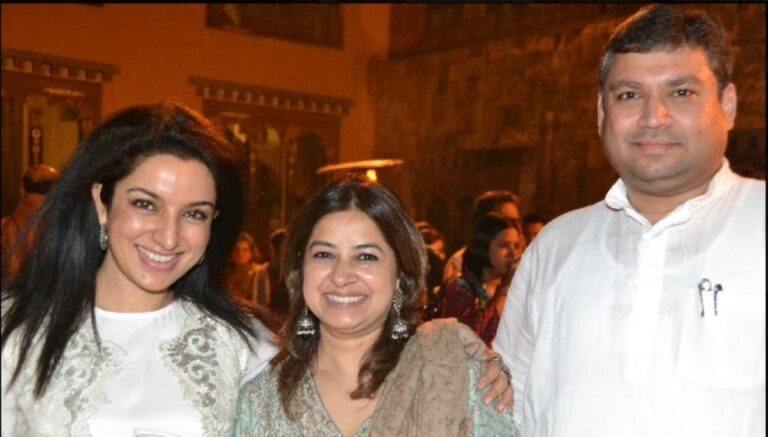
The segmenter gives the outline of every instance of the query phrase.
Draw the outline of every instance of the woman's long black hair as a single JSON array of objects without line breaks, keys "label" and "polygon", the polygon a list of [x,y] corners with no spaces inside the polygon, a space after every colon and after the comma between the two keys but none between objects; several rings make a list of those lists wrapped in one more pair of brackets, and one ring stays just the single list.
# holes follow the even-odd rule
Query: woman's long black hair
[{"label": "woman's long black hair", "polygon": [[47,196],[32,225],[36,230],[33,246],[22,262],[19,273],[2,293],[3,305],[1,347],[5,348],[9,338],[16,330],[21,340],[16,366],[11,382],[15,382],[29,356],[32,345],[41,342],[41,350],[36,362],[35,397],[43,395],[71,338],[90,314],[95,335],[98,342],[94,313],[96,274],[106,256],[99,246],[99,223],[91,193],[92,184],[102,183],[101,199],[107,207],[111,205],[115,184],[130,174],[146,158],[162,154],[200,161],[212,172],[216,186],[216,207],[218,214],[212,223],[210,240],[202,263],[194,267],[170,287],[176,296],[192,303],[232,327],[244,338],[257,335],[243,313],[232,301],[225,289],[223,266],[235,242],[243,220],[243,181],[237,151],[211,122],[185,106],[171,101],[158,104],[130,107],[115,114],[94,130],[77,148],[58,182]]}]

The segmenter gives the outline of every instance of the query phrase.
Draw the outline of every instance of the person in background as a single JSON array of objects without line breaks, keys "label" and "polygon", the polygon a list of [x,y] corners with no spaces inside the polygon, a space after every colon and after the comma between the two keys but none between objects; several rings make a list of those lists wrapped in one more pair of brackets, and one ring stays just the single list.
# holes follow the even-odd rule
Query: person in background
[{"label": "person in background", "polygon": [[[520,222],[520,216],[517,197],[514,193],[504,190],[493,190],[482,193],[475,199],[473,215],[473,227],[479,218],[491,212],[495,212],[500,214],[510,220]],[[462,259],[466,245],[455,252],[446,262],[443,277],[443,282],[446,282],[456,276],[460,275],[462,271]]]},{"label": "person in background", "polygon": [[286,228],[282,227],[273,231],[269,237],[270,260],[267,265],[268,281],[266,285],[269,289],[269,295],[270,297],[268,306],[273,315],[283,323],[288,313],[290,302],[287,290],[283,279],[281,276],[281,268],[282,250],[287,232]]},{"label": "person in background", "polygon": [[535,213],[529,213],[524,216],[522,222],[522,228],[525,239],[527,245],[530,245],[533,240],[538,234],[544,226],[546,222],[543,217]]},{"label": "person in background", "polygon": [[262,252],[259,247],[255,242],[255,240],[254,239],[253,248],[253,261],[254,263],[262,265],[262,264],[266,264],[267,261],[262,253]]},{"label": "person in background", "polygon": [[2,280],[3,287],[18,270],[25,253],[29,250],[29,244],[34,239],[33,230],[26,228],[33,214],[38,210],[46,195],[60,177],[59,172],[53,167],[46,165],[35,165],[29,167],[23,175],[20,200],[12,214],[2,218],[1,228]]},{"label": "person in background", "polygon": [[472,331],[453,320],[432,321],[419,326],[416,319],[427,266],[423,240],[394,193],[367,179],[347,179],[332,183],[305,203],[288,232],[283,264],[291,297],[291,311],[283,335],[282,348],[269,370],[256,377],[241,390],[234,436],[317,436],[517,436],[509,414],[495,411],[489,401],[502,393],[503,384],[484,393],[475,387],[491,375],[480,378],[486,367],[486,347]]},{"label": "person in background", "polygon": [[417,228],[420,232],[425,242],[426,247],[443,264],[446,260],[446,255],[445,248],[446,250],[445,240],[443,234],[435,228],[428,222],[424,221],[421,221],[416,223]]},{"label": "person in background", "polygon": [[478,220],[472,233],[463,257],[462,274],[445,283],[440,293],[443,300],[443,317],[455,317],[461,322],[472,328],[489,347],[496,333],[506,299],[508,283],[526,245],[522,233],[516,223],[497,213],[489,213]]},{"label": "person in background", "polygon": [[2,293],[1,427],[3,436],[125,436],[150,435],[197,437],[230,435],[239,386],[264,368],[275,352],[271,334],[257,320],[251,319],[236,305],[225,287],[224,268],[243,220],[243,184],[236,150],[207,119],[180,104],[166,102],[127,108],[111,116],[80,143],[62,175],[33,219],[36,231],[33,245],[17,276]]},{"label": "person in background", "polygon": [[445,258],[445,244],[443,236],[432,225],[425,221],[416,222],[416,226],[420,233],[424,241],[427,250],[428,264],[428,271],[426,279],[426,283],[427,287],[422,299],[423,314],[422,315],[425,320],[430,320],[441,316],[442,312],[442,304],[439,291],[442,281]]},{"label": "person in background", "polygon": [[560,216],[548,224],[525,253],[514,279],[493,347],[512,363],[515,418],[525,436],[753,437],[766,435],[766,341],[766,182],[735,175],[724,155],[738,107],[736,89],[731,80],[732,61],[723,26],[704,12],[671,5],[645,6],[617,27],[607,42],[600,66],[597,122],[605,154],[620,177],[601,202]]},{"label": "person in background", "polygon": [[231,255],[231,262],[227,272],[227,285],[229,290],[238,301],[248,306],[258,306],[266,308],[269,301],[268,273],[266,263],[256,263],[256,255],[260,253],[253,238],[248,232],[241,232],[236,243]]}]

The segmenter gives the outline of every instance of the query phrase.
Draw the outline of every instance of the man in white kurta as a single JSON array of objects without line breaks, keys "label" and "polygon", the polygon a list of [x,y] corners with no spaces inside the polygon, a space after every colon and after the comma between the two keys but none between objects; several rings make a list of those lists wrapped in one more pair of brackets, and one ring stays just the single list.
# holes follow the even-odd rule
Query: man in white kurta
[{"label": "man in white kurta", "polygon": [[732,172],[723,152],[736,113],[735,86],[712,70],[712,56],[704,43],[689,40],[677,45],[663,39],[676,23],[698,21],[668,7],[652,7],[640,11],[614,33],[607,47],[625,46],[645,31],[657,38],[641,52],[617,49],[604,64],[597,116],[606,154],[621,177],[600,203],[563,215],[546,226],[526,252],[513,282],[493,347],[511,367],[515,392],[514,415],[524,436],[763,436],[766,430],[765,393],[765,229],[765,182],[743,178]]}]

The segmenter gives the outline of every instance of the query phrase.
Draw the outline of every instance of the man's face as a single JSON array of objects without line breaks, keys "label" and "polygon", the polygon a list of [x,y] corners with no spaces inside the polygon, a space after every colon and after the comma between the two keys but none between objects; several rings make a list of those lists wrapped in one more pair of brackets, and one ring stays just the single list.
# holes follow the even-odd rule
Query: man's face
[{"label": "man's face", "polygon": [[653,196],[678,196],[695,190],[707,182],[720,167],[727,143],[727,132],[732,128],[736,111],[736,94],[734,84],[728,84],[720,99],[716,79],[708,64],[705,52],[699,48],[682,47],[672,51],[617,54],[609,71],[604,89],[598,99],[598,124],[606,156],[626,184],[631,194],[637,192]]}]

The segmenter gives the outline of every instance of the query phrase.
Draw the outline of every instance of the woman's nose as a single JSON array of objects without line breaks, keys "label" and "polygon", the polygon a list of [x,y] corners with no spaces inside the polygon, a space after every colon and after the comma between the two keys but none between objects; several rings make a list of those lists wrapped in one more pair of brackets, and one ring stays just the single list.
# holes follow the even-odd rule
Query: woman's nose
[{"label": "woman's nose", "polygon": [[179,240],[179,225],[175,217],[168,216],[160,219],[157,227],[153,235],[153,240],[161,246],[165,250],[173,250],[178,246]]},{"label": "woman's nose", "polygon": [[356,273],[349,263],[342,261],[340,261],[335,264],[332,274],[331,280],[336,286],[341,288],[346,286],[357,281],[357,277]]}]

